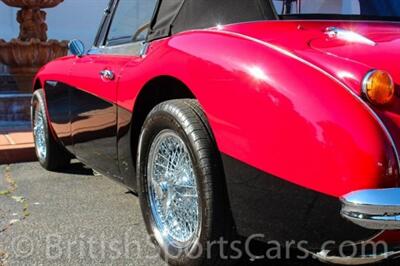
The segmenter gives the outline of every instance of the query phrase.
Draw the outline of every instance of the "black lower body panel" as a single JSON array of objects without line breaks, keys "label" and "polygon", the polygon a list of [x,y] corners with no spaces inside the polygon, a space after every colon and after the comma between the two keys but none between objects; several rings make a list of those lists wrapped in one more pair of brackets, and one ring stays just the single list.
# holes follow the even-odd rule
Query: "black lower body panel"
[{"label": "black lower body panel", "polygon": [[265,241],[277,241],[284,244],[288,241],[306,241],[308,249],[318,249],[327,241],[334,241],[339,245],[345,240],[354,241],[367,240],[380,232],[376,231],[363,229],[343,219],[340,215],[341,205],[339,199],[316,192],[296,185],[277,177],[268,174],[222,153],[222,157],[232,212],[236,225],[239,234],[246,237],[256,234],[262,234]]},{"label": "black lower body panel", "polygon": [[47,81],[44,88],[45,93],[48,112],[53,133],[68,150],[72,153],[74,153],[72,136],[71,133],[71,118],[70,107],[71,101],[70,97],[71,93],[71,87],[63,83],[58,82],[54,81]]},{"label": "black lower body panel", "polygon": [[136,169],[135,165],[136,161],[136,149],[133,147],[137,146],[133,143],[131,122],[132,122],[132,112],[118,106],[118,130],[117,137],[118,157],[119,165],[121,174],[124,180],[126,186],[127,186],[136,192],[137,185],[136,174]]}]

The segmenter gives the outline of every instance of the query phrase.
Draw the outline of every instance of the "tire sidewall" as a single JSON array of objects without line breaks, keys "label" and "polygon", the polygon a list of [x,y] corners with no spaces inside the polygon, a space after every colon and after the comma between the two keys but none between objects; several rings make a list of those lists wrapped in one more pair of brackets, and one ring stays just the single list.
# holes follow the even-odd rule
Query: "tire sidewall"
[{"label": "tire sidewall", "polygon": [[39,155],[36,145],[36,137],[35,133],[33,133],[35,146],[35,152],[37,156],[38,160],[40,164],[47,168],[48,164],[49,164],[50,148],[49,130],[48,123],[48,119],[45,104],[43,97],[43,93],[39,90],[33,94],[32,103],[32,128],[34,129],[35,125],[36,117],[39,111],[43,111],[44,127],[45,136],[46,152],[46,157],[42,159]]},{"label": "tire sidewall", "polygon": [[[139,143],[137,168],[138,176],[138,184],[140,201],[147,230],[153,243],[159,247],[161,256],[167,261],[172,264],[179,265],[183,265],[190,262],[190,265],[195,265],[204,259],[202,253],[209,235],[207,223],[209,215],[208,211],[210,207],[204,197],[204,185],[202,181],[204,180],[204,173],[197,163],[200,159],[194,150],[195,144],[190,133],[185,131],[181,121],[178,121],[173,115],[168,112],[162,111],[158,111],[150,116],[152,118],[146,121],[141,134]],[[149,156],[150,148],[156,136],[163,130],[171,130],[177,134],[184,142],[192,160],[193,166],[197,179],[197,187],[200,199],[199,202],[201,214],[201,222],[199,232],[199,236],[187,253],[188,250],[180,250],[170,245],[164,246],[160,246],[159,240],[155,235],[154,231],[155,223],[150,206],[147,181],[148,181],[147,166]]]}]

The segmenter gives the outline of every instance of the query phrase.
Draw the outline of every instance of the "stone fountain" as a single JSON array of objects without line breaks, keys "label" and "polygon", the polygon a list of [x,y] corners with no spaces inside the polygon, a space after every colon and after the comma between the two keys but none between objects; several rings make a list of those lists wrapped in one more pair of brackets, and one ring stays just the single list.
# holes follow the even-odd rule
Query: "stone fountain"
[{"label": "stone fountain", "polygon": [[17,39],[13,39],[9,42],[0,39],[0,63],[7,66],[11,75],[13,76],[17,83],[19,91],[31,92],[32,86],[32,81],[34,76],[41,67],[53,59],[66,55],[68,50],[68,41],[47,40],[47,35],[46,12],[41,9],[54,7],[65,0],[0,0],[5,4],[12,7],[20,8],[17,14],[17,20],[20,25],[20,32]]}]

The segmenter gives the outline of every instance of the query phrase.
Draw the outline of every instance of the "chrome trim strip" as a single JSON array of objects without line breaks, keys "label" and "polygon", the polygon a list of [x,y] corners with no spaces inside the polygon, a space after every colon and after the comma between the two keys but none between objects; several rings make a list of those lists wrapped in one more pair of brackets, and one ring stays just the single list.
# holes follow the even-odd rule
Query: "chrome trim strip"
[{"label": "chrome trim strip", "polygon": [[133,42],[131,43],[123,44],[111,46],[105,46],[95,47],[90,50],[89,50],[88,54],[100,54],[113,55],[117,55],[126,56],[124,55],[133,56],[140,56],[142,50],[143,42]]},{"label": "chrome trim strip", "polygon": [[[324,263],[336,264],[341,265],[366,265],[373,264],[385,261],[392,259],[400,258],[400,251],[397,247],[390,250],[382,250],[382,252],[377,252],[377,254],[373,254],[369,253],[365,254],[360,254],[352,256],[351,255],[347,256],[344,253],[341,257],[336,250],[329,250],[325,249],[318,252],[316,251],[311,251],[300,247],[299,249],[303,252],[312,256],[320,261]],[[361,252],[367,251],[366,247],[371,244],[371,240],[367,240],[359,243],[355,246],[352,247]]]},{"label": "chrome trim strip", "polygon": [[363,228],[375,230],[396,230],[400,229],[400,188],[390,188],[388,189],[376,189],[355,191],[346,195],[341,198],[342,205],[341,216],[344,218]]},{"label": "chrome trim strip", "polygon": [[367,84],[370,78],[377,70],[373,69],[374,70],[370,70],[365,76],[362,81],[362,90],[363,96],[367,98],[370,102],[370,99],[367,92],[367,85],[369,84]]},{"label": "chrome trim strip", "polygon": [[140,56],[143,57],[145,57],[147,54],[149,47],[149,43],[147,42],[143,42],[142,45],[140,52]]},{"label": "chrome trim strip", "polygon": [[345,257],[333,256],[329,256],[329,252],[328,250],[324,250],[317,253],[311,252],[307,252],[319,260],[325,263],[337,264],[344,265],[363,265],[376,263],[384,261],[388,259],[395,258],[399,256],[400,255],[400,251],[392,251],[385,253],[374,255],[369,255],[357,257]]}]

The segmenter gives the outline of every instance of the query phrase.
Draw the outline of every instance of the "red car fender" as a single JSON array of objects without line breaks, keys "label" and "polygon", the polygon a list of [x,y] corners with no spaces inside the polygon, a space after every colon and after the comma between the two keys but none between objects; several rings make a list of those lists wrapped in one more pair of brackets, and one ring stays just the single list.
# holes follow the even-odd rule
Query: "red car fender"
[{"label": "red car fender", "polygon": [[[74,56],[65,56],[52,61],[41,68],[36,75],[34,79],[33,86],[34,86],[39,82],[43,89],[45,81],[55,81],[62,82],[68,84],[69,82],[69,77],[74,61],[75,63],[76,57]],[[38,89],[35,86],[34,89]]]},{"label": "red car fender", "polygon": [[[68,84],[70,72],[72,66],[75,61],[75,56],[65,56],[52,61],[41,68],[36,75],[33,80],[33,91],[39,89],[44,89],[45,85],[45,81],[55,81],[64,83]],[[58,138],[57,134],[54,131],[53,127],[49,126],[50,130],[55,138]],[[47,117],[51,117],[50,116],[47,109]],[[46,96],[46,91],[44,90],[42,91]]]},{"label": "red car fender", "polygon": [[372,111],[355,95],[337,80],[322,70],[278,47],[238,34],[213,31],[194,31],[174,36],[169,39],[156,42],[150,47],[148,55],[139,63],[134,60],[125,67],[120,80],[118,104],[131,111],[140,88],[153,78],[165,75],[175,77],[188,86],[203,107],[208,117],[220,151],[251,166],[295,184],[329,195],[337,197],[355,190],[373,188],[393,187],[398,185],[398,162],[391,140],[387,133]]}]

